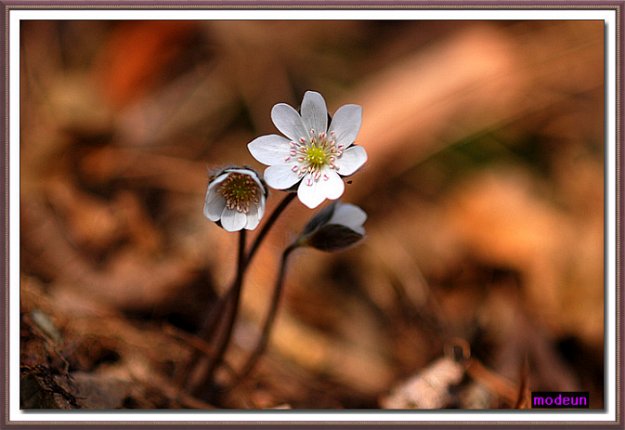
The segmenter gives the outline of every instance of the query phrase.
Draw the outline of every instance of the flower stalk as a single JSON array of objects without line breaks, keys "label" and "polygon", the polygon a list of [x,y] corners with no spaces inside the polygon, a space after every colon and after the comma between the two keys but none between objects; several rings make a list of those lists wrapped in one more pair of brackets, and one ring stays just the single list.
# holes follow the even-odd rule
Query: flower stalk
[{"label": "flower stalk", "polygon": [[254,349],[243,366],[242,369],[228,388],[228,391],[236,387],[255,367],[260,357],[264,352],[269,342],[271,332],[277,313],[278,307],[283,289],[288,259],[292,252],[300,247],[298,240],[285,249],[282,254],[279,267],[278,274],[270,302],[270,307],[263,323],[260,337]]},{"label": "flower stalk", "polygon": [[258,360],[266,350],[275,319],[283,288],[285,278],[288,259],[292,252],[301,247],[310,247],[321,251],[332,252],[347,249],[362,240],[366,234],[363,225],[367,217],[365,212],[357,206],[337,201],[325,208],[312,218],[305,227],[297,239],[283,251],[274,288],[270,302],[270,306],[262,326],[260,337],[255,347],[240,371],[228,388],[228,390],[232,390],[247,376],[252,372]]},{"label": "flower stalk", "polygon": [[[217,327],[227,311],[230,310],[230,316],[236,318],[236,313],[232,316],[233,308],[238,310],[244,276],[246,271],[261,245],[269,232],[275,223],[289,205],[296,197],[296,193],[288,193],[280,202],[273,211],[265,223],[252,243],[245,257],[241,260],[241,242],[239,242],[239,254],[237,270],[237,274],[232,284],[220,298],[211,310],[200,330],[197,336],[203,339],[210,339],[213,335]],[[215,354],[208,363],[209,367],[204,367],[208,364],[205,362],[198,363],[199,353],[194,354],[190,362],[190,368],[195,368],[197,369],[189,374],[193,375],[198,371],[197,367],[203,366],[206,370],[202,372],[204,376],[198,377],[202,384],[196,384],[188,388],[193,392],[198,385],[210,385],[215,370],[218,365],[223,359],[229,345],[232,332],[231,331],[227,338],[221,338],[227,342],[217,350]],[[241,234],[245,231],[241,229]],[[218,357],[221,353],[222,357]],[[226,330],[232,330],[232,328]]]},{"label": "flower stalk", "polygon": [[240,298],[246,266],[245,246],[246,238],[246,230],[240,230],[237,263],[237,273],[232,288],[233,289],[230,309],[227,313],[227,318],[224,334],[220,337],[219,342],[215,349],[215,354],[209,362],[206,372],[206,381],[212,382],[216,370],[223,360],[225,353],[230,343],[235,323],[239,309]]},{"label": "flower stalk", "polygon": [[[250,247],[244,262],[244,272],[250,264],[263,241],[279,217],[288,206],[296,197],[296,193],[288,193],[273,211],[261,229]],[[217,303],[213,308],[202,326],[198,336],[205,339],[212,335],[216,326],[220,319],[224,311],[225,306],[230,302],[234,294],[236,279],[235,281],[220,298]]]}]

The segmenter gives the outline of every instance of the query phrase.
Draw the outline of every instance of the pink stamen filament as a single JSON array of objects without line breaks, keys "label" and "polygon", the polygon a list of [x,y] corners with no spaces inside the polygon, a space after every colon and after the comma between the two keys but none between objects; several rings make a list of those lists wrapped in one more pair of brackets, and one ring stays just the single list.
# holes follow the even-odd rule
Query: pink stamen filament
[{"label": "pink stamen filament", "polygon": [[[307,180],[308,186],[317,181],[322,177],[321,170],[327,167],[338,170],[335,164],[336,160],[342,155],[343,149],[343,145],[336,145],[335,135],[334,131],[329,133],[324,132],[318,133],[313,129],[310,130],[311,137],[308,139],[301,137],[298,142],[290,142],[291,149],[289,153],[299,164],[292,166],[292,171],[297,173],[299,177],[309,174],[312,175]],[[311,148],[321,149],[323,155],[312,156],[310,153]],[[329,180],[329,176],[323,173],[323,180]]]},{"label": "pink stamen filament", "polygon": [[217,190],[223,197],[228,209],[233,209],[242,213],[248,213],[251,206],[259,204],[260,200],[261,191],[256,181],[246,174],[233,172],[228,174],[228,177],[219,184]]}]

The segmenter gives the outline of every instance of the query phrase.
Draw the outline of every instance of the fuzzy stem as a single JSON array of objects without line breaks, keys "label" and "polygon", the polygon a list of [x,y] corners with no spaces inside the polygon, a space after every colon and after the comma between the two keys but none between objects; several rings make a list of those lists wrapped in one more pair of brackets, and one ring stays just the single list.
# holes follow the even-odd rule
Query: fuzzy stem
[{"label": "fuzzy stem", "polygon": [[[273,226],[281,214],[292,201],[296,197],[296,193],[288,193],[280,203],[276,207],[256,237],[249,250],[243,266],[243,271],[245,271],[251,262],[260,246],[270,230]],[[235,292],[236,279],[226,292],[218,301],[211,311],[208,317],[205,321],[198,335],[201,338],[205,339],[212,334],[218,322],[223,314],[225,308],[232,298]]]},{"label": "fuzzy stem", "polygon": [[236,387],[254,368],[258,360],[265,350],[267,346],[275,319],[284,283],[288,259],[291,253],[301,245],[296,242],[289,246],[283,251],[280,263],[278,274],[271,299],[270,306],[263,325],[261,335],[257,343],[255,348],[248,358],[238,375],[231,384],[228,389],[230,390]]},{"label": "fuzzy stem", "polygon": [[[230,340],[232,328],[230,324],[234,325],[234,319],[238,312],[240,298],[244,274],[251,261],[270,230],[280,216],[288,206],[296,198],[296,193],[288,193],[272,212],[253,242],[245,258],[241,262],[241,255],[239,255],[239,265],[237,269],[237,275],[233,283],[223,295],[219,299],[203,323],[197,337],[204,339],[209,339],[213,335],[223,316],[230,309],[226,337],[222,338],[227,343],[221,344],[215,355],[210,359],[208,368],[202,373],[207,376],[199,378],[204,381],[211,381],[212,375],[221,361]],[[194,369],[201,365],[206,365],[206,361],[198,363],[199,354],[195,354],[191,359],[188,369]],[[186,374],[187,384],[187,389],[193,391],[197,386],[188,386],[193,382],[188,380],[192,373],[191,371]]]},{"label": "fuzzy stem", "polygon": [[237,261],[237,272],[234,283],[231,288],[232,292],[231,307],[230,311],[227,315],[227,319],[224,333],[215,349],[215,353],[208,365],[206,373],[206,381],[212,382],[214,373],[221,362],[230,343],[239,308],[240,297],[246,266],[245,244],[246,240],[246,229],[241,229],[239,236],[239,243]]},{"label": "fuzzy stem", "polygon": [[252,244],[248,253],[246,261],[246,266],[249,265],[263,241],[266,236],[278,218],[290,203],[294,200],[297,195],[295,192],[289,192],[283,199],[276,207],[268,219]]}]

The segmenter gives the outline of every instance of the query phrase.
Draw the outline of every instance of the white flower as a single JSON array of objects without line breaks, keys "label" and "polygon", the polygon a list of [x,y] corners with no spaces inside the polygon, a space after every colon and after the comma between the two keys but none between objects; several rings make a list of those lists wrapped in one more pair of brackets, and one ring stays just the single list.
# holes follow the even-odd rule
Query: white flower
[{"label": "white flower", "polygon": [[352,145],[361,126],[362,107],[352,104],[343,106],[337,110],[329,126],[326,102],[318,92],[307,91],[304,96],[301,108],[301,115],[289,105],[281,103],[274,106],[270,115],[277,129],[287,137],[274,134],[259,137],[248,144],[248,148],[255,159],[269,166],[264,173],[265,180],[270,187],[281,190],[289,189],[301,181],[297,191],[300,201],[310,208],[315,208],[326,199],[337,199],[344,193],[344,183],[340,176],[349,176],[356,172],[367,160],[367,154],[363,147]]},{"label": "white flower", "polygon": [[365,230],[363,225],[367,218],[366,213],[359,207],[352,204],[346,204],[339,202],[335,202],[322,210],[310,220],[304,229],[300,237],[300,243],[324,251],[335,251],[344,249],[349,247],[360,241],[365,236]]},{"label": "white flower", "polygon": [[264,214],[267,191],[264,185],[255,171],[247,168],[228,168],[216,175],[209,183],[204,206],[204,215],[210,220],[216,222],[220,221],[223,228],[228,231],[237,231],[243,229],[252,230],[256,228]]}]

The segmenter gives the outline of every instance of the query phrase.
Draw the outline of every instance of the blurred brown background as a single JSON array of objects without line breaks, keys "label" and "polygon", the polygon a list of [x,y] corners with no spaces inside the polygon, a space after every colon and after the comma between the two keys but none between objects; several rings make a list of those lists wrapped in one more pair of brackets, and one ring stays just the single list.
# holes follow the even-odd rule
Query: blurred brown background
[{"label": "blurred brown background", "polygon": [[[520,407],[513,398],[537,390],[589,391],[592,407],[603,408],[603,216],[604,92],[603,23],[598,21],[245,21],[29,21],[21,29],[21,232],[22,406],[72,408],[380,408],[390,391],[411,377],[422,377],[456,337],[466,341],[484,369],[464,376],[461,382],[432,388],[438,407],[481,408]],[[263,170],[245,148],[255,136],[277,132],[270,120],[271,106],[282,101],[297,107],[306,89],[323,93],[331,113],[346,102],[363,105],[363,126],[356,142],[366,148],[370,160],[348,185],[343,200],[360,205],[369,213],[366,242],[344,253],[326,254],[311,250],[298,250],[290,266],[285,293],[270,347],[256,371],[238,389],[214,403],[181,392],[175,376],[201,342],[194,335],[206,311],[233,277],[236,238],[203,218],[202,207],[210,168],[241,163]],[[266,308],[280,251],[315,212],[295,203],[276,226],[246,279],[242,315],[227,362],[236,368],[251,347]],[[276,205],[283,193],[273,190],[268,207]]]}]

